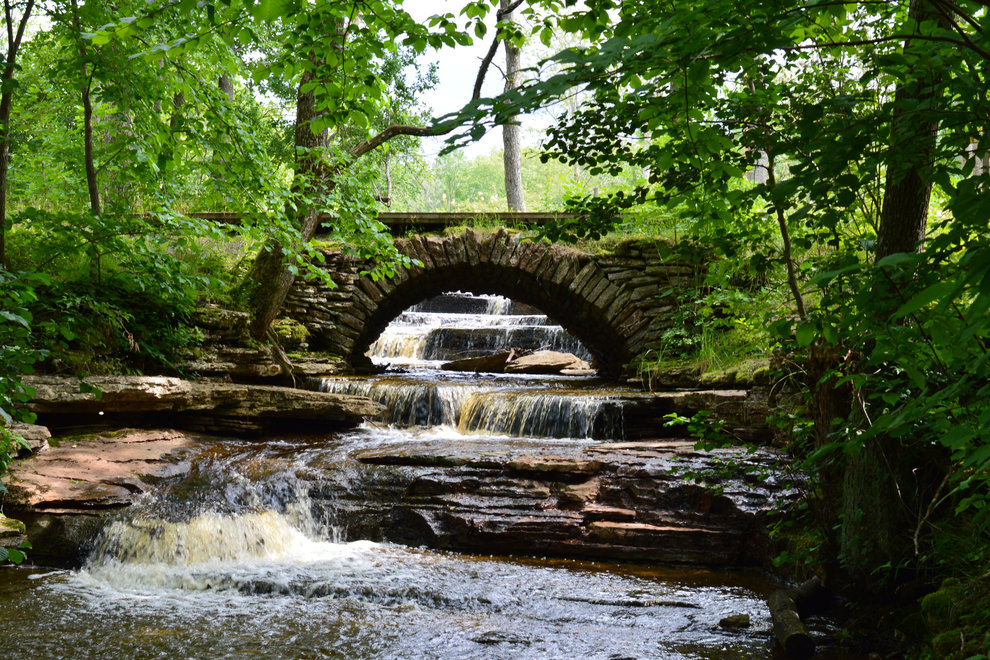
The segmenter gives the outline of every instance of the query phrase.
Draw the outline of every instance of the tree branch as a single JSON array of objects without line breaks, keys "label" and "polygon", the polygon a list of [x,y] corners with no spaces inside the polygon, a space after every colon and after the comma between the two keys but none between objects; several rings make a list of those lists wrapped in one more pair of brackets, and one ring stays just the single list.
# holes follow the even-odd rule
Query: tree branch
[{"label": "tree branch", "polygon": [[[362,156],[395,137],[402,135],[422,137],[433,137],[445,135],[453,131],[455,127],[444,129],[397,124],[392,124],[376,135],[359,143],[349,151],[349,155],[354,158]],[[503,38],[497,34],[480,66],[471,98],[471,102],[480,99],[481,88],[487,71]],[[501,20],[521,5],[526,0],[517,0],[503,10],[499,10],[496,14],[497,20]]]},{"label": "tree branch", "polygon": [[[13,31],[12,10],[9,0],[4,0],[5,19],[7,31],[8,47],[8,53],[13,48],[14,38]],[[8,57],[8,61],[13,59]]]},{"label": "tree branch", "polygon": [[[476,79],[471,99],[473,101],[478,100],[481,94],[481,90],[487,71],[493,60],[499,46],[504,39],[496,32],[496,36],[486,54],[482,60]],[[498,10],[496,14],[496,22],[501,21],[505,16],[510,14],[524,2],[524,0],[518,0],[504,9]]]},{"label": "tree branch", "polygon": [[481,89],[488,69],[503,39],[497,34],[481,63],[476,79],[471,99],[472,101],[479,100],[481,93]]},{"label": "tree branch", "polygon": [[778,47],[782,51],[796,51],[855,46],[868,46],[886,42],[915,40],[945,42],[974,51],[983,58],[990,59],[990,52],[980,47],[972,41],[967,42],[945,36],[914,34],[900,34],[870,39],[831,42],[826,44],[819,43],[805,44]]},{"label": "tree branch", "polygon": [[354,158],[362,156],[395,137],[402,135],[421,137],[431,137],[444,135],[453,131],[455,127],[444,129],[438,129],[434,127],[426,127],[397,124],[393,124],[371,138],[360,142],[349,151],[349,155]]}]

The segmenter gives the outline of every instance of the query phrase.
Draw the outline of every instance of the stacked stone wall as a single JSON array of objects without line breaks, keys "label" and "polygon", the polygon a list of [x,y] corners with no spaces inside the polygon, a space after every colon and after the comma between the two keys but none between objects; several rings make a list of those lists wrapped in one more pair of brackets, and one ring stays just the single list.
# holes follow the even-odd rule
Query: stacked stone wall
[{"label": "stacked stone wall", "polygon": [[690,262],[662,257],[663,246],[643,241],[622,243],[610,252],[594,254],[558,245],[525,241],[503,230],[490,235],[470,230],[445,238],[419,236],[395,241],[400,252],[422,264],[398,269],[394,278],[376,281],[366,274],[371,264],[339,253],[326,253],[323,267],[330,273],[336,287],[298,279],[285,303],[285,314],[305,325],[311,333],[310,347],[357,361],[388,323],[408,307],[446,291],[458,290],[501,295],[535,306],[580,339],[594,356],[600,372],[611,374],[622,373],[637,356],[654,347],[673,321],[672,312],[686,290],[697,289],[701,270]]}]

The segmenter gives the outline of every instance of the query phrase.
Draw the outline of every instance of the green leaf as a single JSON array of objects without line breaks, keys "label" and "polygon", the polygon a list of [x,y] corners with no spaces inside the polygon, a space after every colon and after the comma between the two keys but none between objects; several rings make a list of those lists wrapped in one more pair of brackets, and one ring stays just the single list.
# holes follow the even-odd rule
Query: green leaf
[{"label": "green leaf", "polygon": [[958,450],[971,441],[975,436],[975,432],[972,427],[964,425],[960,425],[952,428],[942,436],[939,440],[942,445],[954,450]]},{"label": "green leaf", "polygon": [[929,286],[920,292],[905,303],[895,312],[894,317],[899,318],[909,315],[930,304],[936,301],[948,302],[952,299],[954,293],[957,288],[957,283],[951,281],[946,282],[939,282]]},{"label": "green leaf", "polygon": [[4,310],[0,310],[0,316],[8,320],[13,322],[18,323],[26,328],[30,327],[29,321],[22,316],[18,314]]},{"label": "green leaf", "polygon": [[818,329],[814,323],[803,323],[797,327],[795,335],[796,342],[799,347],[807,347],[813,342],[818,332]]},{"label": "green leaf", "polygon": [[877,267],[890,267],[899,266],[907,262],[913,261],[917,259],[917,255],[913,253],[896,253],[887,256],[877,262]]}]

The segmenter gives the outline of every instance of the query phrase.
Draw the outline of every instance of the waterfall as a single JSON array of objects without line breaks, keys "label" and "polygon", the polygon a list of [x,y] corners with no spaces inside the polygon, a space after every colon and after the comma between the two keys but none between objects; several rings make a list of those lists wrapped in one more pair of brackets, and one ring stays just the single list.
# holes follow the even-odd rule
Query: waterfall
[{"label": "waterfall", "polygon": [[591,355],[583,345],[560,326],[551,323],[545,315],[538,314],[532,309],[500,296],[478,296],[457,292],[436,297],[414,306],[395,319],[369,349],[368,355],[377,362],[395,362],[414,366],[469,357],[476,357],[505,350],[511,347],[532,350],[549,350],[571,353],[584,360],[591,360]]}]

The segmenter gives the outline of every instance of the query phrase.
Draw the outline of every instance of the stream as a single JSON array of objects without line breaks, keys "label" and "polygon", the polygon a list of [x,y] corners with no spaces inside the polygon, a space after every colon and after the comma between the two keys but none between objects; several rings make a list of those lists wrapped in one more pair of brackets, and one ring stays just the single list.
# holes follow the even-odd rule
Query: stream
[{"label": "stream", "polygon": [[[343,501],[363,469],[354,456],[428,446],[484,455],[488,447],[524,451],[551,448],[564,454],[624,439],[623,406],[641,394],[588,376],[480,375],[439,371],[441,362],[515,347],[566,351],[588,360],[584,347],[536,311],[501,298],[456,293],[438,297],[403,313],[372,347],[371,358],[394,369],[376,376],[326,379],[320,386],[327,391],[365,395],[387,404],[389,419],[328,437],[279,437],[262,443],[235,439],[203,441],[187,478],[167,484],[118,516],[95,542],[88,560],[80,570],[0,569],[0,647],[5,657],[46,658],[535,658],[773,658],[771,626],[764,599],[775,584],[756,572],[542,557],[469,554],[399,544],[363,530],[361,509]],[[719,625],[728,616],[748,615],[747,627]]]}]

